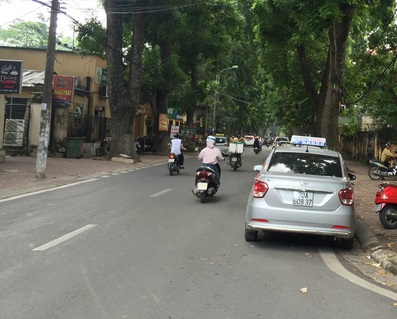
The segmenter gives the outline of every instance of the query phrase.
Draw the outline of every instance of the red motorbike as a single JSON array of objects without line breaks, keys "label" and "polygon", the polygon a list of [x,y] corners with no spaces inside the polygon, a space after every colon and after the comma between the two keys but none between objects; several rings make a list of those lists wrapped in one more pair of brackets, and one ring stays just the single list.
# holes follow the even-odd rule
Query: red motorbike
[{"label": "red motorbike", "polygon": [[379,214],[379,218],[382,225],[385,229],[397,229],[397,182],[385,182],[378,185],[380,189],[376,192],[375,201],[375,211]]},{"label": "red motorbike", "polygon": [[218,189],[217,176],[217,172],[213,168],[203,165],[196,169],[195,184],[195,189],[192,191],[194,195],[198,197],[201,203],[205,203],[209,197],[213,197]]}]

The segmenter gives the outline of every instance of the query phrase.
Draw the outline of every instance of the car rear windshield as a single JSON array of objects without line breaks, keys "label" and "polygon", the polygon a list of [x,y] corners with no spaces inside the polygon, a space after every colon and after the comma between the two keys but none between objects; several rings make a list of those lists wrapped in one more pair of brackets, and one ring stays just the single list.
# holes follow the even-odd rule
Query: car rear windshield
[{"label": "car rear windshield", "polygon": [[222,137],[217,137],[216,139],[216,143],[226,143],[226,138]]},{"label": "car rear windshield", "polygon": [[342,170],[339,157],[335,157],[306,153],[297,153],[275,152],[271,158],[268,169],[268,171],[275,172],[280,172],[300,174],[306,174],[326,176],[342,177]]}]

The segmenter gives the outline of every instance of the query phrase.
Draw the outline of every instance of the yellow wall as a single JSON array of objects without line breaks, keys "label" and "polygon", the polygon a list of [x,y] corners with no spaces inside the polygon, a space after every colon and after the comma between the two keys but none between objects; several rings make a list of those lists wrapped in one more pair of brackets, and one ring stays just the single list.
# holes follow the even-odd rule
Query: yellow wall
[{"label": "yellow wall", "polygon": [[[54,66],[54,70],[58,75],[65,76],[74,76],[79,77],[84,87],[85,85],[85,78],[90,77],[91,79],[91,100],[90,105],[86,105],[85,114],[89,109],[89,115],[93,115],[96,108],[104,106],[106,110],[106,114],[109,114],[109,110],[107,100],[99,98],[99,91],[100,85],[96,75],[98,68],[107,68],[107,61],[99,57],[91,55],[87,56],[82,56],[75,53],[64,51],[57,51],[55,57]],[[23,61],[23,69],[38,70],[44,71],[45,69],[47,50],[25,48],[3,47],[0,46],[0,59],[5,60],[18,60]],[[26,96],[30,95],[29,88],[24,88],[24,94],[20,95],[13,94],[13,96]],[[75,94],[75,98],[78,102],[83,103],[82,99],[87,100],[87,99]]]}]

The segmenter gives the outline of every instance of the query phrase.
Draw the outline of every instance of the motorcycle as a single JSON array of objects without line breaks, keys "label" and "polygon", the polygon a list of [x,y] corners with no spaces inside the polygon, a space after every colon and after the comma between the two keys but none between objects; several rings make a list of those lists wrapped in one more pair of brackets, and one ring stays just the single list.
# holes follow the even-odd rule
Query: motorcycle
[{"label": "motorcycle", "polygon": [[256,155],[257,154],[261,152],[261,148],[259,147],[254,147],[254,151]]},{"label": "motorcycle", "polygon": [[386,177],[395,176],[397,171],[397,166],[393,168],[388,168],[390,167],[385,166],[383,162],[375,160],[369,160],[369,165],[368,174],[371,180],[378,180],[384,177]]},{"label": "motorcycle", "polygon": [[230,153],[229,156],[229,161],[228,165],[230,165],[233,169],[235,171],[240,167],[242,166],[241,158],[241,154],[239,153]]},{"label": "motorcycle", "polygon": [[100,145],[96,150],[95,152],[97,156],[102,156],[108,154],[110,149],[110,141],[106,138],[104,138],[100,143]]},{"label": "motorcycle", "polygon": [[173,153],[171,153],[169,154],[168,163],[168,167],[169,173],[171,176],[175,174],[179,174],[181,169],[178,160],[178,156]]},{"label": "motorcycle", "polygon": [[146,152],[153,152],[155,151],[156,139],[152,137],[140,137],[135,143],[135,149],[138,155],[139,154],[143,154]]},{"label": "motorcycle", "polygon": [[213,197],[218,189],[217,177],[216,176],[217,174],[215,170],[205,165],[202,165],[196,169],[195,182],[195,189],[192,191],[194,195],[198,197],[201,203],[205,203],[209,197]]},{"label": "motorcycle", "polygon": [[375,201],[375,212],[379,214],[379,218],[382,225],[385,229],[397,229],[397,182],[385,182],[378,185],[378,187],[381,189],[376,192]]}]

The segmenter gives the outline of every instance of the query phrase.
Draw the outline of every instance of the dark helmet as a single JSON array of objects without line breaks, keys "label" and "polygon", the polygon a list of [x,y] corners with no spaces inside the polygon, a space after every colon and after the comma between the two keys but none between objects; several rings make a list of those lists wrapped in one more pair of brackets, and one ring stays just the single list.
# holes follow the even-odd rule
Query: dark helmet
[{"label": "dark helmet", "polygon": [[179,133],[175,133],[177,134],[174,134],[174,138],[180,138],[181,137]]}]

